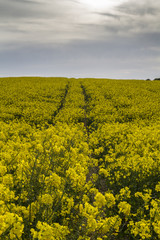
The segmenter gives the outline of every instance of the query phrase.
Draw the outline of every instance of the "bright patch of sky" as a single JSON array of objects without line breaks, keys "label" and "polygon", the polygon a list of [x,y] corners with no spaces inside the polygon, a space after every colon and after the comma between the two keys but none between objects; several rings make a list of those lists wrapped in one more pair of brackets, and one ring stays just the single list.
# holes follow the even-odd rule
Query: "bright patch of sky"
[{"label": "bright patch of sky", "polygon": [[116,6],[126,1],[127,0],[79,0],[80,3],[84,4],[84,6],[88,8],[90,10],[97,10],[102,11],[112,9]]}]

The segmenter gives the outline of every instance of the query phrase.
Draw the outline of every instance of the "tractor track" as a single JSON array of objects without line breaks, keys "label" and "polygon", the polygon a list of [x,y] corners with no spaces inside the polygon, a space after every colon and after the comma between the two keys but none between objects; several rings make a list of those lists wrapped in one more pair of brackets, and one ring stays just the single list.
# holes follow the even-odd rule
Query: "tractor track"
[{"label": "tractor track", "polygon": [[58,114],[62,108],[63,108],[65,103],[66,97],[67,96],[70,85],[69,82],[68,82],[65,88],[65,91],[63,96],[60,102],[59,106],[56,111],[52,114],[51,120],[49,121],[48,122],[49,125],[56,125],[54,123],[54,119]]}]

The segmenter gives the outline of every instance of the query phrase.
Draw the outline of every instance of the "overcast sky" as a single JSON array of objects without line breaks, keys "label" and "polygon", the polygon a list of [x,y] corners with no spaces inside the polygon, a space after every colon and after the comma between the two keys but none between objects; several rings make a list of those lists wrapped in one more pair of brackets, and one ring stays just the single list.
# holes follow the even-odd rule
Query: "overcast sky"
[{"label": "overcast sky", "polygon": [[160,77],[160,0],[68,0],[0,0],[0,77],[7,76],[55,76],[78,77],[120,78],[125,79],[143,79]]}]

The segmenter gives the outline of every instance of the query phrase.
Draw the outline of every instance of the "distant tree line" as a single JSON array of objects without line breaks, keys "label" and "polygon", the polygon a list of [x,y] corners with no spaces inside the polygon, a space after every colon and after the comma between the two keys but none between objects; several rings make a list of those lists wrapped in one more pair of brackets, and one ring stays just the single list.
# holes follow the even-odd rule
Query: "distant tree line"
[{"label": "distant tree line", "polygon": [[[157,78],[153,79],[153,81],[158,80],[160,80],[160,78]],[[148,78],[147,80],[146,78],[146,81],[150,81],[152,80]]]}]

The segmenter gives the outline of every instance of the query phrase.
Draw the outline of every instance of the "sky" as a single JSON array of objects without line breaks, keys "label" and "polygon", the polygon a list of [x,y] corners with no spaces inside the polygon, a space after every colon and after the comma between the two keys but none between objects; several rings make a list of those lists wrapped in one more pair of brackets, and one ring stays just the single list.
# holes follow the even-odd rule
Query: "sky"
[{"label": "sky", "polygon": [[0,0],[0,77],[15,76],[42,76],[88,78],[140,79],[155,78],[160,77],[160,0],[79,0]]}]

